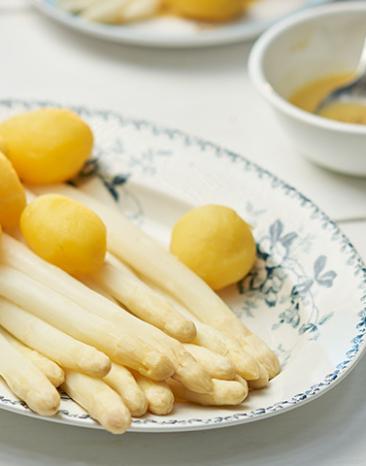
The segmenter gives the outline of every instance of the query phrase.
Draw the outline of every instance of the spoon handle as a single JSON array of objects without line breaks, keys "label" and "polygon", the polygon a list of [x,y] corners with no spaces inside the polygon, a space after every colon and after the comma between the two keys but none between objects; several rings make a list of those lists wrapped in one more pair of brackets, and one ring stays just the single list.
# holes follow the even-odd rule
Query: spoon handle
[{"label": "spoon handle", "polygon": [[356,72],[356,76],[359,76],[360,79],[365,80],[366,80],[366,37],[365,39],[362,51],[359,62]]}]

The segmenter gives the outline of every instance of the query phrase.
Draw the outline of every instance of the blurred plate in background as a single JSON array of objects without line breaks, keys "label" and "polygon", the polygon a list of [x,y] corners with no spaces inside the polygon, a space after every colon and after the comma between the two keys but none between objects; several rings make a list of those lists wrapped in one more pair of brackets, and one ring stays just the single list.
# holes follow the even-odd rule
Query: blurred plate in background
[{"label": "blurred plate in background", "polygon": [[331,2],[333,0],[258,0],[249,8],[248,13],[238,20],[228,23],[213,26],[171,16],[158,17],[128,25],[110,25],[88,22],[76,16],[61,10],[57,5],[57,0],[32,0],[36,7],[46,15],[64,25],[89,35],[116,42],[153,47],[164,47],[168,48],[183,47],[198,47],[218,45],[253,39],[260,34],[275,21],[300,9]]}]

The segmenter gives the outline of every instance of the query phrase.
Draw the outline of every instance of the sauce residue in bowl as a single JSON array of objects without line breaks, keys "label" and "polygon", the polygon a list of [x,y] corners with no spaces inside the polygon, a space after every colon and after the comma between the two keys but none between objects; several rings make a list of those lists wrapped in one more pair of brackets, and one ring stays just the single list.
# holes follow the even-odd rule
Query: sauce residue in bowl
[{"label": "sauce residue in bowl", "polygon": [[[289,101],[298,107],[309,112],[314,113],[319,104],[327,95],[338,87],[351,81],[353,78],[353,73],[342,73],[344,74],[330,75],[316,80],[309,83],[297,90],[291,97]],[[344,101],[332,104],[324,108],[318,115],[342,122],[354,124],[366,124],[366,104]]]}]

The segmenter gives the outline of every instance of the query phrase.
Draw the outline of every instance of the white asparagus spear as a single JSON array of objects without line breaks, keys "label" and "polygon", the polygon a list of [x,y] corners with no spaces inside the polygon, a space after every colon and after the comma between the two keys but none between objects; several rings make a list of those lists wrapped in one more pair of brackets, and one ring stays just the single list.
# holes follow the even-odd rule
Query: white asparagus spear
[{"label": "white asparagus spear", "polygon": [[236,381],[218,380],[214,379],[213,382],[214,389],[212,393],[208,394],[199,394],[191,391],[178,382],[174,381],[173,379],[169,379],[168,383],[176,398],[199,404],[205,406],[233,406],[241,404],[244,401],[248,394],[248,388],[243,378],[244,383],[240,381]]},{"label": "white asparagus spear", "polygon": [[193,322],[182,317],[169,303],[137,277],[129,268],[120,262],[119,263],[111,262],[111,256],[109,259],[93,277],[97,284],[104,290],[110,294],[124,305],[134,314],[138,317],[160,329],[169,335],[182,342],[191,342],[197,333]]},{"label": "white asparagus spear", "polygon": [[194,316],[180,303],[161,289],[155,285],[150,280],[144,279],[148,281],[148,285],[154,289],[158,293],[165,297],[178,312],[188,319],[192,319],[196,327],[196,336],[193,342],[196,345],[206,348],[231,360],[238,374],[247,380],[256,380],[263,375],[263,367],[246,351],[245,351],[237,341],[209,325],[201,322]]},{"label": "white asparagus spear", "polygon": [[2,334],[8,341],[11,345],[21,353],[37,367],[57,389],[64,381],[64,373],[62,369],[56,363],[34,350],[25,345],[15,338],[9,333],[7,331],[3,330]]},{"label": "white asparagus spear", "polygon": [[269,385],[269,375],[267,371],[261,365],[260,375],[258,379],[256,380],[248,381],[248,386],[250,390],[256,390],[264,388]]},{"label": "white asparagus spear", "polygon": [[56,413],[59,407],[60,401],[60,396],[56,389],[39,369],[23,355],[9,343],[2,329],[0,329],[0,375],[4,378],[10,389],[34,411],[41,415],[50,416]]},{"label": "white asparagus spear", "polygon": [[120,14],[122,21],[129,22],[136,21],[148,18],[158,13],[162,3],[162,0],[130,0],[126,6],[122,10]]},{"label": "white asparagus spear", "polygon": [[152,288],[171,303],[174,308],[186,318],[190,318],[194,321],[196,328],[196,335],[194,344],[200,347],[206,348],[214,353],[220,354],[231,361],[239,375],[248,381],[250,389],[258,389],[266,387],[269,382],[269,378],[268,373],[261,363],[257,363],[258,371],[256,378],[253,379],[252,374],[247,372],[246,368],[248,364],[245,362],[252,358],[240,345],[237,341],[214,328],[206,324],[202,323],[194,316],[181,304],[172,297],[152,283],[147,279],[145,279]]},{"label": "white asparagus spear", "polygon": [[169,354],[169,359],[177,372],[176,376],[190,389],[200,392],[208,392],[212,389],[210,377],[205,370],[186,352],[181,344],[156,328],[138,319],[119,306],[87,287],[60,269],[38,257],[23,244],[15,240],[10,236],[3,234],[2,239],[2,248],[0,256],[0,261],[23,272],[68,298],[89,311],[113,322],[117,329],[133,326],[138,335],[151,345],[155,345],[165,354]]},{"label": "white asparagus spear", "polygon": [[[173,364],[175,373],[172,377],[184,384],[187,388],[200,393],[209,393],[212,389],[211,377],[204,367],[197,362],[185,349],[181,343],[165,334],[155,327],[137,319],[129,314],[122,308],[113,309],[109,306],[104,308],[104,317],[109,319],[119,329],[126,325],[134,329],[137,334],[142,333],[146,342],[168,357],[170,362]],[[96,307],[93,307],[93,311],[100,315]],[[145,330],[144,324],[149,326]],[[145,375],[140,369],[140,374]]]},{"label": "white asparagus spear", "polygon": [[[107,318],[119,328],[127,324],[135,329],[137,334],[143,334],[146,342],[148,342],[155,348],[167,356],[174,367],[175,373],[173,376],[191,390],[201,393],[209,393],[212,389],[212,384],[210,375],[189,353],[180,342],[165,334],[155,327],[137,319],[125,311],[125,309],[119,307],[113,309],[109,306],[108,308],[104,306],[104,317]],[[98,308],[93,306],[93,310],[100,316]]]},{"label": "white asparagus spear", "polygon": [[[214,328],[206,324],[194,320],[197,329],[196,336],[194,343],[199,346],[206,348],[227,358],[232,362],[238,374],[245,379],[248,380],[249,387],[253,389],[258,389],[266,387],[269,382],[269,375],[267,371],[260,362],[257,363],[258,369],[258,375],[254,380],[246,370],[247,365],[246,363],[247,359],[251,357],[240,345],[237,341]],[[181,314],[188,317],[191,315],[188,310],[181,305],[170,296],[165,295]],[[158,291],[164,294],[164,292],[160,290]]]},{"label": "white asparagus spear", "polygon": [[47,323],[22,309],[13,303],[0,297],[0,324],[11,334],[26,345],[59,364],[60,366],[84,372],[97,377],[101,377],[109,371],[110,367],[110,361],[108,357],[93,347],[85,344],[75,339],[53,327]]},{"label": "white asparagus spear", "polygon": [[[277,356],[236,317],[231,310],[210,287],[187,267],[146,234],[138,227],[132,223],[121,214],[71,186],[61,185],[53,185],[48,187],[36,187],[32,189],[38,194],[49,192],[61,194],[77,200],[95,211],[102,219],[107,226],[108,234],[108,248],[111,252],[138,272],[171,294],[181,302],[195,315],[203,322],[212,326],[238,341],[242,347],[261,362],[272,378],[280,372],[280,366]],[[249,340],[247,336],[253,336]]]},{"label": "white asparagus spear", "polygon": [[122,366],[113,363],[110,372],[104,377],[104,381],[120,395],[133,417],[142,417],[146,412],[148,408],[148,403],[144,393],[137,383],[134,377],[128,369]]},{"label": "white asparagus spear", "polygon": [[212,390],[212,380],[209,374],[204,367],[195,360],[188,351],[185,350],[183,344],[163,333],[159,329],[152,327],[149,333],[149,341],[161,350],[168,354],[170,359],[173,363],[175,368],[175,373],[172,377],[181,382],[185,386],[191,390],[200,393],[210,393]]},{"label": "white asparagus spear", "polygon": [[90,7],[88,7],[81,12],[81,16],[91,21],[111,23],[116,23],[120,20],[122,9],[123,11],[124,6],[128,4],[130,0],[103,0],[105,1],[97,2],[93,3]]},{"label": "white asparagus spear", "polygon": [[161,0],[58,0],[58,5],[64,10],[75,13],[80,13],[88,19],[99,22],[128,22],[140,20],[151,16],[155,14],[159,11],[161,4]]},{"label": "white asparagus spear", "polygon": [[[169,358],[174,362],[176,374],[173,377],[182,382],[186,386],[194,391],[205,393],[211,390],[211,382],[207,379],[211,375],[206,366],[200,363],[179,343],[173,339],[162,334],[155,327],[151,327],[149,331],[149,338],[155,346],[163,352],[169,353]],[[118,325],[121,323],[119,314],[111,314],[110,319]],[[84,281],[84,283],[88,284],[93,290],[98,291],[98,286],[89,279]],[[103,290],[103,296],[108,297],[107,292]]]},{"label": "white asparagus spear", "polygon": [[184,347],[194,358],[198,362],[205,368],[212,378],[227,380],[231,380],[235,377],[236,373],[235,368],[230,359],[227,358],[211,351],[206,348],[197,345],[191,344],[185,344]]},{"label": "white asparagus spear", "polygon": [[99,349],[109,356],[115,361],[133,368],[154,379],[163,380],[170,376],[175,372],[168,358],[145,343],[141,342],[131,329],[116,328],[113,323],[91,313],[76,304],[71,300],[16,270],[4,265],[0,265],[0,295],[11,301],[62,331],[83,342]]},{"label": "white asparagus spear", "polygon": [[125,405],[119,395],[102,380],[98,379],[79,373],[67,370],[65,374],[65,381],[62,387],[65,392],[76,402],[85,409],[90,416],[96,420],[106,429],[112,433],[119,434],[123,433],[129,428],[131,421],[130,413]]},{"label": "white asparagus spear", "polygon": [[152,413],[158,415],[166,415],[171,413],[174,407],[174,403],[175,399],[172,391],[167,383],[161,382],[158,383],[151,380],[138,374],[135,374],[136,380],[140,387],[143,391],[148,402],[148,410]]},{"label": "white asparagus spear", "polygon": [[[263,367],[261,363],[257,362],[250,351],[242,347],[237,340],[206,324],[202,324],[196,325],[197,331],[197,335],[194,341],[195,344],[206,348],[225,357],[229,358],[232,362],[238,374],[247,380],[257,380],[262,377],[263,372],[267,372]],[[249,365],[252,369],[254,366],[253,360],[256,362],[256,370],[253,375],[253,370],[248,371],[248,367]]]},{"label": "white asparagus spear", "polygon": [[85,285],[96,293],[102,296],[118,306],[119,306],[119,302],[106,291],[103,289],[94,281],[89,277],[83,277],[82,281],[84,285]]}]

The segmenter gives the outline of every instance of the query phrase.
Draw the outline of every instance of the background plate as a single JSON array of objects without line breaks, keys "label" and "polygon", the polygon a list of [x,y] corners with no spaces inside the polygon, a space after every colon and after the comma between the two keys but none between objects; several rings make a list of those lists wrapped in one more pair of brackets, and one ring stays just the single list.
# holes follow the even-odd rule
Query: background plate
[{"label": "background plate", "polygon": [[122,43],[140,45],[151,47],[200,47],[231,43],[255,38],[275,21],[291,13],[307,7],[328,3],[333,0],[258,0],[240,20],[231,23],[209,27],[187,20],[170,17],[155,18],[147,21],[138,22],[134,24],[117,26],[98,24],[85,21],[61,10],[57,5],[57,0],[33,0],[34,5],[41,11],[53,19],[67,26],[84,33],[100,38]]},{"label": "background plate", "polygon": [[[96,141],[94,157],[76,182],[121,210],[160,242],[167,244],[171,227],[179,216],[192,206],[208,203],[221,203],[233,207],[253,225],[258,247],[257,265],[247,280],[224,291],[222,295],[237,315],[278,353],[283,367],[282,373],[272,381],[267,389],[252,393],[242,406],[233,408],[206,408],[180,404],[170,416],[160,417],[151,415],[133,421],[131,430],[139,432],[166,432],[208,429],[245,423],[282,413],[311,401],[331,388],[350,372],[364,351],[366,326],[366,273],[364,265],[349,241],[332,221],[307,198],[265,170],[238,155],[207,142],[171,129],[161,128],[147,122],[125,119],[114,113],[75,108],[92,126]],[[59,415],[48,420],[87,427],[99,427],[84,411],[65,396]],[[15,113],[42,106],[54,106],[56,104],[8,100],[0,102],[0,120]],[[0,408],[39,418],[13,396],[4,384],[0,384]]]}]

